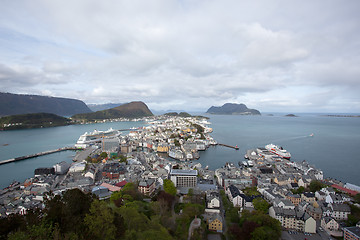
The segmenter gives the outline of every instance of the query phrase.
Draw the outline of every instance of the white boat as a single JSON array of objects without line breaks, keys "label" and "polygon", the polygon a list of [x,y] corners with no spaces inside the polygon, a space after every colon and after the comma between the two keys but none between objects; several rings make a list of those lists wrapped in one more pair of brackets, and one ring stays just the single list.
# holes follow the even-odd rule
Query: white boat
[{"label": "white boat", "polygon": [[86,132],[82,135],[79,138],[76,144],[75,143],[75,147],[85,148],[94,143],[99,142],[104,138],[115,137],[120,135],[120,132],[111,128],[105,131],[100,131],[95,129],[94,131],[90,133]]},{"label": "white boat", "polygon": [[278,146],[273,144],[269,144],[265,146],[265,150],[266,149],[271,152],[281,157],[286,159],[290,159],[291,158],[291,154],[281,147]]}]

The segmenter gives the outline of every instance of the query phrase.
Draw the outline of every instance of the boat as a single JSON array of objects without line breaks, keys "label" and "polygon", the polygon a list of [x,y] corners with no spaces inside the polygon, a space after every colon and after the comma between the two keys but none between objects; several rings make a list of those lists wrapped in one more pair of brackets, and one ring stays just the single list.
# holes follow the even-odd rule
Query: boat
[{"label": "boat", "polygon": [[105,131],[100,131],[95,129],[94,131],[89,133],[87,132],[80,136],[76,144],[75,143],[75,147],[84,148],[85,148],[94,143],[102,141],[103,138],[116,137],[120,135],[120,132],[111,128]]},{"label": "boat", "polygon": [[313,137],[314,135],[314,133],[312,133],[308,136]]},{"label": "boat", "polygon": [[289,159],[291,158],[291,154],[281,147],[278,146],[273,144],[269,144],[265,146],[265,149],[269,150],[268,151],[273,153],[285,159]]}]

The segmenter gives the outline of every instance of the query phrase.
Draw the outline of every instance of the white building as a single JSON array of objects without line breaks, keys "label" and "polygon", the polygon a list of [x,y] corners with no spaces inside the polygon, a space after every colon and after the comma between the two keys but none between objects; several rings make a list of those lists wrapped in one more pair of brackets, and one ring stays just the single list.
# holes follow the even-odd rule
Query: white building
[{"label": "white building", "polygon": [[196,170],[191,170],[175,169],[171,169],[170,174],[170,180],[174,183],[175,187],[195,187],[197,184],[197,179],[198,171]]}]

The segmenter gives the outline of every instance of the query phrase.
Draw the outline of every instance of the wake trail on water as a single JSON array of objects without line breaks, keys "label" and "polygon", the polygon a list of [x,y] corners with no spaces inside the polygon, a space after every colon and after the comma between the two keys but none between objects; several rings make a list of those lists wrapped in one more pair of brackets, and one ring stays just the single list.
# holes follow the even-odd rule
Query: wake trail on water
[{"label": "wake trail on water", "polygon": [[311,138],[311,136],[307,135],[303,136],[299,136],[287,138],[285,138],[273,140],[274,143],[279,142],[290,141],[303,139],[307,138]]}]

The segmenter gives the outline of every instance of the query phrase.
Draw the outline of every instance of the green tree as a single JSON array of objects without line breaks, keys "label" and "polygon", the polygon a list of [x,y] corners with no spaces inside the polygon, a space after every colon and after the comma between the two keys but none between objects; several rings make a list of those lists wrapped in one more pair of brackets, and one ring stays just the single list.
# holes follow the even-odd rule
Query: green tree
[{"label": "green tree", "polygon": [[101,158],[104,159],[108,157],[108,154],[106,152],[102,152],[100,155]]},{"label": "green tree", "polygon": [[88,229],[91,239],[106,239],[110,240],[116,238],[116,227],[114,224],[114,214],[111,209],[107,206],[106,202],[96,200],[92,202],[90,209],[90,213],[85,216],[84,222]]},{"label": "green tree", "polygon": [[321,189],[325,186],[324,184],[317,180],[312,180],[310,183],[309,188],[311,192],[315,192],[320,190]]},{"label": "green tree", "polygon": [[167,193],[172,195],[175,196],[177,192],[177,190],[174,184],[171,180],[167,179],[164,180],[163,188],[164,186],[164,191]]},{"label": "green tree", "polygon": [[265,213],[267,213],[270,206],[270,204],[265,200],[259,197],[260,198],[257,198],[253,199],[252,203],[253,203],[255,210]]},{"label": "green tree", "polygon": [[360,203],[360,193],[356,194],[354,197],[354,201],[358,203]]}]

